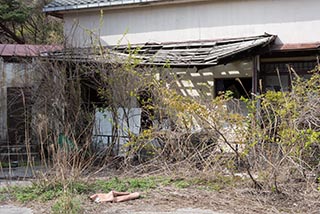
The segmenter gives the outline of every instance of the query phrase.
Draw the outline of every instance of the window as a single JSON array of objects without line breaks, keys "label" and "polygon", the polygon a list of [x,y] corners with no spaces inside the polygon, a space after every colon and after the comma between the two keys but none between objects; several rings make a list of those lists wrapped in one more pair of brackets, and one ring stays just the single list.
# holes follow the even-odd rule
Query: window
[{"label": "window", "polygon": [[286,91],[290,89],[291,81],[292,78],[290,76],[291,70],[289,73],[289,69],[292,68],[298,75],[307,79],[311,77],[310,72],[314,69],[317,64],[317,62],[313,61],[299,61],[297,62],[274,62],[262,63],[260,67],[261,74],[261,78],[263,82],[263,90],[266,91],[271,90],[278,91],[282,90]]}]

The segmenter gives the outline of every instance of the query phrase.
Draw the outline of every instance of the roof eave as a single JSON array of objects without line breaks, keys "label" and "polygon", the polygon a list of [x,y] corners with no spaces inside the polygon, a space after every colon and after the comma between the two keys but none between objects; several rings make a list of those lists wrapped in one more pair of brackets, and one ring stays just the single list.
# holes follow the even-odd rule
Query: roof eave
[{"label": "roof eave", "polygon": [[312,43],[294,43],[288,44],[274,45],[271,47],[271,51],[274,52],[291,52],[308,51],[319,51],[320,49],[320,42],[316,42]]},{"label": "roof eave", "polygon": [[66,6],[50,7],[46,7],[41,10],[45,13],[56,14],[58,13],[61,14],[80,10],[84,11],[102,9],[104,10],[109,9],[115,9],[130,8],[146,6],[163,5],[172,4],[183,3],[198,2],[202,1],[200,2],[210,1],[208,0],[142,0],[144,1],[125,3],[127,2],[120,1],[122,2],[113,2],[97,3],[93,4],[77,5],[71,6],[73,5]]}]

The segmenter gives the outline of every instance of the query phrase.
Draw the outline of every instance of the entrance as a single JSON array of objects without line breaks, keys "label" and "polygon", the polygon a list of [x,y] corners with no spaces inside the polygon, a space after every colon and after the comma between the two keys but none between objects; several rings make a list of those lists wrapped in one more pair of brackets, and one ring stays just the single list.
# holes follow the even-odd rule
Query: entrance
[{"label": "entrance", "polygon": [[219,96],[221,94],[226,92],[227,91],[231,91],[233,95],[233,98],[238,99],[240,99],[242,97],[246,98],[250,98],[250,95],[252,91],[252,78],[230,78],[226,79],[215,79],[215,96]]},{"label": "entrance", "polygon": [[7,87],[7,120],[8,138],[10,145],[23,144],[25,143],[26,133],[29,132],[29,128],[31,107],[31,92],[30,88],[16,87]]}]

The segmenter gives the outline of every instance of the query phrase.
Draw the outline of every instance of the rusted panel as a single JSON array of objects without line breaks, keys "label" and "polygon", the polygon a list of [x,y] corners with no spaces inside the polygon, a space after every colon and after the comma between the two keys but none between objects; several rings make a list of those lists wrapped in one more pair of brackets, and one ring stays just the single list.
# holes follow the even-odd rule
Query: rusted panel
[{"label": "rusted panel", "polygon": [[20,57],[33,57],[38,56],[41,54],[39,53],[51,51],[62,50],[62,47],[60,46],[44,45],[31,45],[11,44],[0,44],[0,56],[7,57],[13,57],[11,56]]},{"label": "rusted panel", "polygon": [[311,50],[316,50],[320,48],[320,42],[315,42],[317,43],[302,43],[290,44],[272,45],[271,47],[271,51],[294,51]]}]

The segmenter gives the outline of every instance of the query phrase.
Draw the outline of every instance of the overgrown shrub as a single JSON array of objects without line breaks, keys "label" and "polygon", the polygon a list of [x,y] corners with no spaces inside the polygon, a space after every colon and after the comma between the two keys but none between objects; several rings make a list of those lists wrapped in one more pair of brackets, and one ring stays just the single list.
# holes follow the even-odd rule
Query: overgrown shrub
[{"label": "overgrown shrub", "polygon": [[246,154],[249,158],[255,170],[263,171],[264,176],[267,186],[274,188],[279,192],[278,183],[288,182],[290,180],[301,179],[314,182],[319,175],[319,165],[320,157],[318,152],[320,147],[320,122],[319,118],[320,106],[320,76],[318,68],[312,72],[312,76],[308,81],[298,76],[292,68],[292,87],[290,91],[278,91],[280,92],[269,91],[261,95],[257,96],[255,100],[248,101],[250,112],[250,123],[247,136],[248,141]]}]

